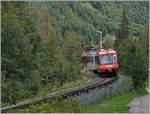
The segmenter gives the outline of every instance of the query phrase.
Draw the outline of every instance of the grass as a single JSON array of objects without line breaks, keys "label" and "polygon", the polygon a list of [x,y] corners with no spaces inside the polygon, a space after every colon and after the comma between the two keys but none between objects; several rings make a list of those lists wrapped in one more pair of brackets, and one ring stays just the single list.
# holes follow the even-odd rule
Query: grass
[{"label": "grass", "polygon": [[103,100],[100,100],[93,104],[86,106],[87,105],[82,105],[80,106],[80,110],[81,112],[92,113],[98,113],[96,112],[103,113],[113,113],[117,112],[120,113],[124,113],[128,112],[128,108],[127,106],[130,101],[134,98],[138,96],[141,96],[147,94],[145,90],[141,89],[137,89],[139,90],[134,90],[130,92],[127,94],[125,94],[125,93],[119,96],[118,96],[111,98]]}]

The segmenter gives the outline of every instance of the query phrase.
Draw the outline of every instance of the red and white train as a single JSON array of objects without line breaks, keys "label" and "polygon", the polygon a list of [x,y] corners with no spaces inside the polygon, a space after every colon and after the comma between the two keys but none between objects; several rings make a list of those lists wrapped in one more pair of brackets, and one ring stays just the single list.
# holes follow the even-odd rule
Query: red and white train
[{"label": "red and white train", "polygon": [[118,65],[117,54],[115,50],[111,49],[106,50],[104,49],[97,50],[92,48],[88,48],[82,53],[81,60],[81,61],[84,65],[84,70],[95,71],[99,72],[101,74],[109,74],[107,73],[111,74],[116,75],[118,70]]}]

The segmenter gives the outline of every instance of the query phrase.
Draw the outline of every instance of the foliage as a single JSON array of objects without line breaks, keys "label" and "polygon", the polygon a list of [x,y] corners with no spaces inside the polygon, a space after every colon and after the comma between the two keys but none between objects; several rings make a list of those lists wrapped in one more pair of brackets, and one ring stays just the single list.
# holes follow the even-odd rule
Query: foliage
[{"label": "foliage", "polygon": [[145,52],[145,49],[141,48],[143,47],[139,45],[140,41],[137,41],[136,44],[131,44],[134,45],[130,48],[129,53],[131,53],[133,54],[128,56],[128,61],[127,61],[129,64],[127,72],[130,72],[128,73],[132,76],[133,84],[133,85],[135,88],[141,86],[145,87],[145,85],[143,85],[148,78],[148,53]]},{"label": "foliage", "polygon": [[128,29],[129,24],[128,17],[127,17],[125,9],[124,10],[122,16],[121,26],[121,30],[119,31],[122,32],[118,34],[120,34],[120,38],[123,39],[128,39],[129,37],[129,27]]},{"label": "foliage", "polygon": [[[29,84],[26,79],[32,78],[32,80],[38,90],[38,86],[36,80],[38,79],[32,77],[32,75],[30,75],[34,66],[34,64],[33,64],[35,61],[36,60],[35,53],[31,53],[33,52],[35,48],[35,44],[32,44],[31,42],[33,37],[34,38],[35,36],[37,41],[38,39],[38,35],[35,35],[34,32],[35,32],[31,21],[26,17],[23,17],[25,18],[21,20],[20,18],[20,14],[15,13],[17,12],[12,12],[10,9],[10,12],[6,13],[3,13],[2,18],[2,89],[3,93],[2,94],[2,98],[4,101],[15,100],[22,98],[20,97],[25,97],[22,92],[21,87],[25,89],[26,88],[27,90],[27,85],[25,88],[24,83]],[[23,24],[29,22],[32,27],[30,32],[27,32],[27,26],[23,26],[25,25]],[[34,55],[35,59],[31,59]],[[9,91],[7,90],[8,88],[9,90]],[[7,84],[8,82],[8,86]]]},{"label": "foliage", "polygon": [[[123,8],[125,9],[128,14],[128,23],[130,23],[128,27],[129,29],[129,35],[142,36],[143,34],[144,28],[144,24],[148,22],[148,2],[145,1],[141,2],[135,1],[119,2],[105,1],[101,2],[97,1],[84,2],[80,1],[79,2],[69,1],[64,1],[63,3],[61,2],[29,2],[31,10],[32,13],[33,11],[33,16],[37,18],[35,20],[38,32],[44,36],[47,32],[48,29],[47,29],[49,25],[54,25],[57,30],[61,36],[62,39],[65,39],[66,34],[73,31],[82,36],[88,45],[94,43],[94,45],[98,45],[99,38],[99,34],[97,34],[90,28],[93,27],[100,29],[103,33],[103,37],[107,34],[114,34],[116,33],[120,23],[122,21],[122,16]],[[125,14],[124,17],[126,18]]]},{"label": "foliage", "polygon": [[[80,70],[80,57],[81,47],[80,40],[78,41],[77,37],[81,37],[74,33],[67,33],[71,35],[66,37],[66,43],[63,48],[61,47],[62,43],[60,39],[59,33],[57,31],[53,26],[49,26],[48,29],[47,36],[44,38],[40,36],[35,28],[35,24],[30,17],[30,9],[25,9],[27,6],[17,8],[13,7],[17,4],[6,3],[3,4],[4,11],[3,9],[2,16],[2,102],[11,104],[17,102],[22,99],[30,97],[35,96],[41,88],[46,86],[49,88],[54,88],[62,86],[65,82],[74,81],[80,79],[81,75]],[[16,12],[19,8],[23,14]],[[66,54],[67,50],[72,50],[71,53]],[[24,11],[27,10],[27,12]]]},{"label": "foliage", "polygon": [[[42,88],[48,88],[45,90],[51,90],[54,88],[58,88],[71,81],[80,80],[82,76],[81,72],[80,55],[81,52],[86,45],[98,45],[99,41],[99,34],[95,33],[95,31],[91,30],[91,27],[99,28],[103,32],[103,36],[110,33],[110,39],[108,34],[106,37],[104,47],[109,48],[109,47],[113,48],[114,44],[114,40],[112,40],[112,36],[120,29],[119,24],[121,21],[121,15],[123,11],[122,7],[123,7],[125,3],[128,8],[127,15],[129,24],[127,28],[129,32],[128,37],[133,37],[133,35],[142,39],[137,42],[131,41],[127,39],[120,42],[119,41],[120,47],[116,49],[118,51],[121,69],[125,70],[128,73],[135,79],[139,81],[139,85],[142,83],[138,80],[145,80],[147,76],[148,50],[148,45],[144,43],[148,43],[148,27],[144,28],[144,24],[148,22],[148,2],[111,2],[106,1],[106,2],[89,1],[85,2],[80,1],[78,2],[71,1],[55,2],[34,2],[30,1],[26,2],[18,2],[2,1],[2,10],[1,39],[2,49],[1,53],[2,65],[2,104],[11,104],[30,97],[36,96],[41,89]],[[128,67],[127,61],[132,65]],[[123,24],[127,22],[122,20]],[[143,78],[139,75],[145,76]]]},{"label": "foliage", "polygon": [[107,49],[112,48],[113,49],[115,44],[115,40],[116,40],[115,36],[109,35],[107,34],[104,39],[103,44],[104,49]]},{"label": "foliage", "polygon": [[29,108],[21,109],[13,110],[9,111],[11,112],[15,113],[13,112],[28,113],[26,112],[31,113],[38,113],[36,112],[43,113],[55,113],[53,112],[57,113],[55,112],[59,113],[59,112],[63,113],[70,112],[70,113],[75,112],[73,113],[78,112],[80,112],[79,105],[71,98],[70,98],[66,100],[61,99],[63,98],[58,98],[55,100],[51,101],[51,103],[45,103],[41,105],[36,105],[30,106]]},{"label": "foliage", "polygon": [[[120,63],[120,69],[126,73],[126,74],[131,76],[133,81],[133,86],[134,88],[141,87],[139,86],[145,87],[145,82],[148,78],[148,45],[148,39],[146,38],[147,34],[147,30],[145,27],[145,37],[141,38],[137,38],[131,37],[129,39],[128,30],[128,25],[127,20],[129,19],[125,16],[125,12],[123,12],[123,17],[121,25],[121,29],[119,33],[121,35],[117,36],[116,46],[115,44],[115,46],[118,53],[118,55]],[[123,28],[125,29],[122,29]]]}]

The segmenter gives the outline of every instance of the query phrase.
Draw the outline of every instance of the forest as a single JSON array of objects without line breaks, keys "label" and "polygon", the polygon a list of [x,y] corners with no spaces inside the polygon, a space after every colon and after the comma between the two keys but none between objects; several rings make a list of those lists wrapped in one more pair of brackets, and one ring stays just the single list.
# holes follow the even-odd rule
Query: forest
[{"label": "forest", "polygon": [[41,1],[17,2],[3,1],[1,5],[1,96],[2,106],[16,103],[24,99],[32,98],[45,89],[45,91],[49,91],[71,81],[80,80],[85,75],[90,75],[89,73],[85,74],[81,72],[82,66],[80,59],[81,53],[87,45],[95,47],[98,45],[100,36],[90,28],[94,27],[102,31],[103,35],[103,44],[104,48],[114,48],[118,53],[120,67],[119,72],[121,72],[132,77],[134,88],[145,87],[148,81],[148,73],[149,33],[149,12],[149,5],[148,1],[144,1],[112,2],[107,1],[103,2],[93,1],[79,1],[47,2]]}]

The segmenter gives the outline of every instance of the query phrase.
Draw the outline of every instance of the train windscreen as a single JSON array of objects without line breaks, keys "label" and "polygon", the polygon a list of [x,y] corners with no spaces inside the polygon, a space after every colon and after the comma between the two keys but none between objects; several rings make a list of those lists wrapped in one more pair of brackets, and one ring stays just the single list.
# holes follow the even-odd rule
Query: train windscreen
[{"label": "train windscreen", "polygon": [[106,55],[102,56],[100,60],[100,64],[109,64],[117,62],[117,58],[116,55]]}]

